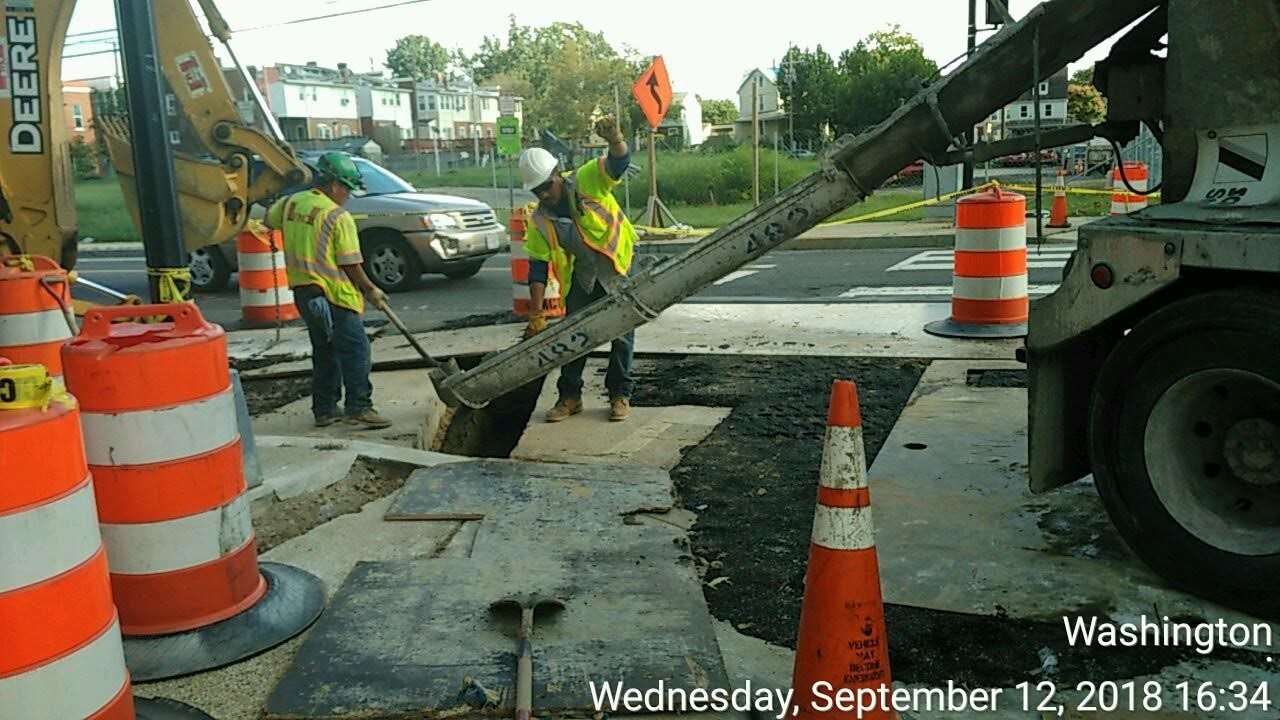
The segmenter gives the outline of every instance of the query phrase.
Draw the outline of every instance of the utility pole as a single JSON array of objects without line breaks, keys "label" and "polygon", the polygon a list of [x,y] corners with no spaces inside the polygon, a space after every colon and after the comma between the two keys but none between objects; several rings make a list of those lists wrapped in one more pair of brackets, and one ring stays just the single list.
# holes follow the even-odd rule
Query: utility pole
[{"label": "utility pole", "polygon": [[[977,25],[977,0],[969,0],[968,9],[967,59],[971,57],[976,47]],[[963,165],[962,188],[969,188],[974,186],[974,165],[972,160],[966,160]],[[975,141],[974,129],[971,125],[965,131],[965,138],[968,145],[972,147]]]},{"label": "utility pole", "polygon": [[759,154],[759,82],[752,82],[752,169],[753,191],[753,207],[758,206],[760,201]]},{"label": "utility pole", "polygon": [[164,87],[157,47],[152,3],[148,0],[118,0],[116,7],[117,26],[119,30],[132,141],[131,146],[137,203],[152,303],[183,302],[190,293],[188,258],[185,248],[169,134]]}]

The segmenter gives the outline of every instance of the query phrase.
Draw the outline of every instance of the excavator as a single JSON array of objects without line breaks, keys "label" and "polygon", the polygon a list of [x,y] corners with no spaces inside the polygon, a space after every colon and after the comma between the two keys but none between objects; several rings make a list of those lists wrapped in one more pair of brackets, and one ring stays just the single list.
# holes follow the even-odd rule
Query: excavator
[{"label": "excavator", "polygon": [[[229,28],[212,0],[198,0],[212,34],[222,41],[268,124],[265,131],[242,121],[223,70],[188,0],[154,0],[156,26],[165,29],[156,36],[160,69],[183,114],[209,155],[200,157],[183,153],[173,154],[181,219],[188,251],[233,238],[245,225],[252,205],[309,180],[311,172],[288,145],[260,93],[231,50]],[[78,241],[70,164],[62,98],[61,67],[64,42],[76,0],[11,0],[5,3],[5,59],[8,84],[0,84],[0,121],[7,130],[7,143],[0,147],[0,252],[47,255],[69,270],[75,266]],[[99,130],[105,133],[109,151],[136,226],[138,222],[128,124],[116,119],[103,117]],[[259,159],[266,170],[251,178],[252,159]]]},{"label": "excavator", "polygon": [[[660,312],[867,196],[902,168],[922,158],[936,166],[1030,152],[1102,138],[1118,147],[1146,126],[1164,145],[1162,202],[1137,213],[1086,224],[1058,289],[1032,303],[1028,336],[1018,355],[1027,363],[1030,489],[1042,493],[1091,475],[1110,518],[1135,554],[1170,583],[1218,602],[1267,618],[1280,618],[1280,67],[1280,3],[1250,0],[1050,0],[1007,22],[954,70],[927,86],[874,128],[837,140],[821,154],[819,170],[679,254],[609,285],[607,298],[465,371],[446,365],[432,370],[435,387],[448,403],[477,409],[659,316]],[[6,5],[8,80],[0,105],[10,141],[0,148],[0,233],[12,250],[51,255],[70,267],[75,255],[63,132],[57,72],[71,1],[10,0]],[[213,54],[186,0],[152,0],[167,32],[160,38],[164,75],[216,160],[177,158],[182,220],[191,248],[217,242],[240,229],[248,205],[304,180],[306,171],[279,137],[241,124]],[[1119,34],[1093,81],[1108,100],[1107,120],[976,145],[966,131],[1096,45]],[[226,26],[208,0],[199,1],[214,34],[226,41]],[[246,159],[262,157],[270,171],[250,184]],[[128,142],[124,128],[116,127],[111,142]]]}]

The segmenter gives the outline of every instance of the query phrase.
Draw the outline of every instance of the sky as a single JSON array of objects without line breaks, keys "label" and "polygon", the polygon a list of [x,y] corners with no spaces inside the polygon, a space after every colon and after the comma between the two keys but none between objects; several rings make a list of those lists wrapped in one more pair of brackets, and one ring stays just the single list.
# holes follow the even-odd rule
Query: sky
[{"label": "sky", "polygon": [[[385,5],[405,0],[218,0],[218,7],[235,32],[232,45],[242,63],[263,66],[277,62],[302,63],[312,60],[330,68],[343,61],[359,72],[382,68],[386,52],[400,35],[422,34],[445,46],[475,52],[486,34],[505,38],[509,14],[522,24],[544,25],[556,20],[582,23],[618,45],[628,45],[644,55],[663,55],[675,92],[692,92],[703,98],[733,98],[744,76],[754,67],[769,72],[791,44],[810,48],[820,45],[834,57],[871,32],[896,24],[920,40],[928,57],[943,65],[965,52],[968,0],[898,0],[894,3],[863,0],[791,0],[775,3],[726,3],[650,0],[639,13],[635,3],[562,2],[499,0],[422,0],[403,6],[324,20],[259,29],[280,22]],[[115,27],[113,0],[79,0],[71,21],[65,56],[111,49],[109,34],[84,34]],[[112,53],[63,60],[64,80],[115,74]],[[1031,0],[1012,0],[1012,13],[1016,18],[1035,5]],[[1105,55],[1105,45],[1086,55],[1087,65]],[[979,24],[984,13],[979,0]],[[992,33],[979,33],[980,42]]]}]

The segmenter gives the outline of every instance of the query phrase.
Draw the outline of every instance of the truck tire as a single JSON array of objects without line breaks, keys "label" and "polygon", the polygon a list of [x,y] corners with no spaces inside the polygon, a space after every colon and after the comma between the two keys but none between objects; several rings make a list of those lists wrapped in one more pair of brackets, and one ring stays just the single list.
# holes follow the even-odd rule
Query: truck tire
[{"label": "truck tire", "polygon": [[423,271],[421,261],[417,254],[398,232],[386,230],[370,232],[361,237],[365,271],[374,284],[388,293],[397,293],[411,290],[418,282]]},{"label": "truck tire", "polygon": [[1096,486],[1111,519],[1134,552],[1166,580],[1193,593],[1268,619],[1280,619],[1280,351],[1280,292],[1255,288],[1203,292],[1170,304],[1140,321],[1115,347],[1100,372],[1091,403],[1087,438]]},{"label": "truck tire", "polygon": [[192,290],[196,292],[209,293],[222,291],[228,286],[232,272],[229,263],[223,255],[221,249],[215,245],[196,249],[191,254],[189,262]]}]

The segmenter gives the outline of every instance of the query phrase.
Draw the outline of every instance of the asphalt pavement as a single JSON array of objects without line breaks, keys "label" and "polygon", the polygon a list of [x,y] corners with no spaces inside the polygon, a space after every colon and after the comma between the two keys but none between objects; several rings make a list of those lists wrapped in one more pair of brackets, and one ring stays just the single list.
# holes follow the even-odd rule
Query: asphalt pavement
[{"label": "asphalt pavement", "polygon": [[[932,248],[775,251],[731,273],[685,302],[697,303],[756,303],[949,302],[951,291],[951,250]],[[414,331],[429,330],[476,315],[498,315],[511,309],[510,257],[504,254],[491,257],[476,276],[455,281],[438,275],[425,275],[413,291],[391,295],[392,306]],[[124,292],[147,296],[145,263],[140,251],[126,255],[83,255],[76,268],[86,278]],[[1029,284],[1033,297],[1051,292],[1074,245],[1055,244],[1029,248]],[[238,291],[234,276],[229,287],[220,293],[197,294],[196,300],[206,317],[229,328],[239,328],[240,313]],[[76,288],[76,296],[96,300],[93,293]]]}]

